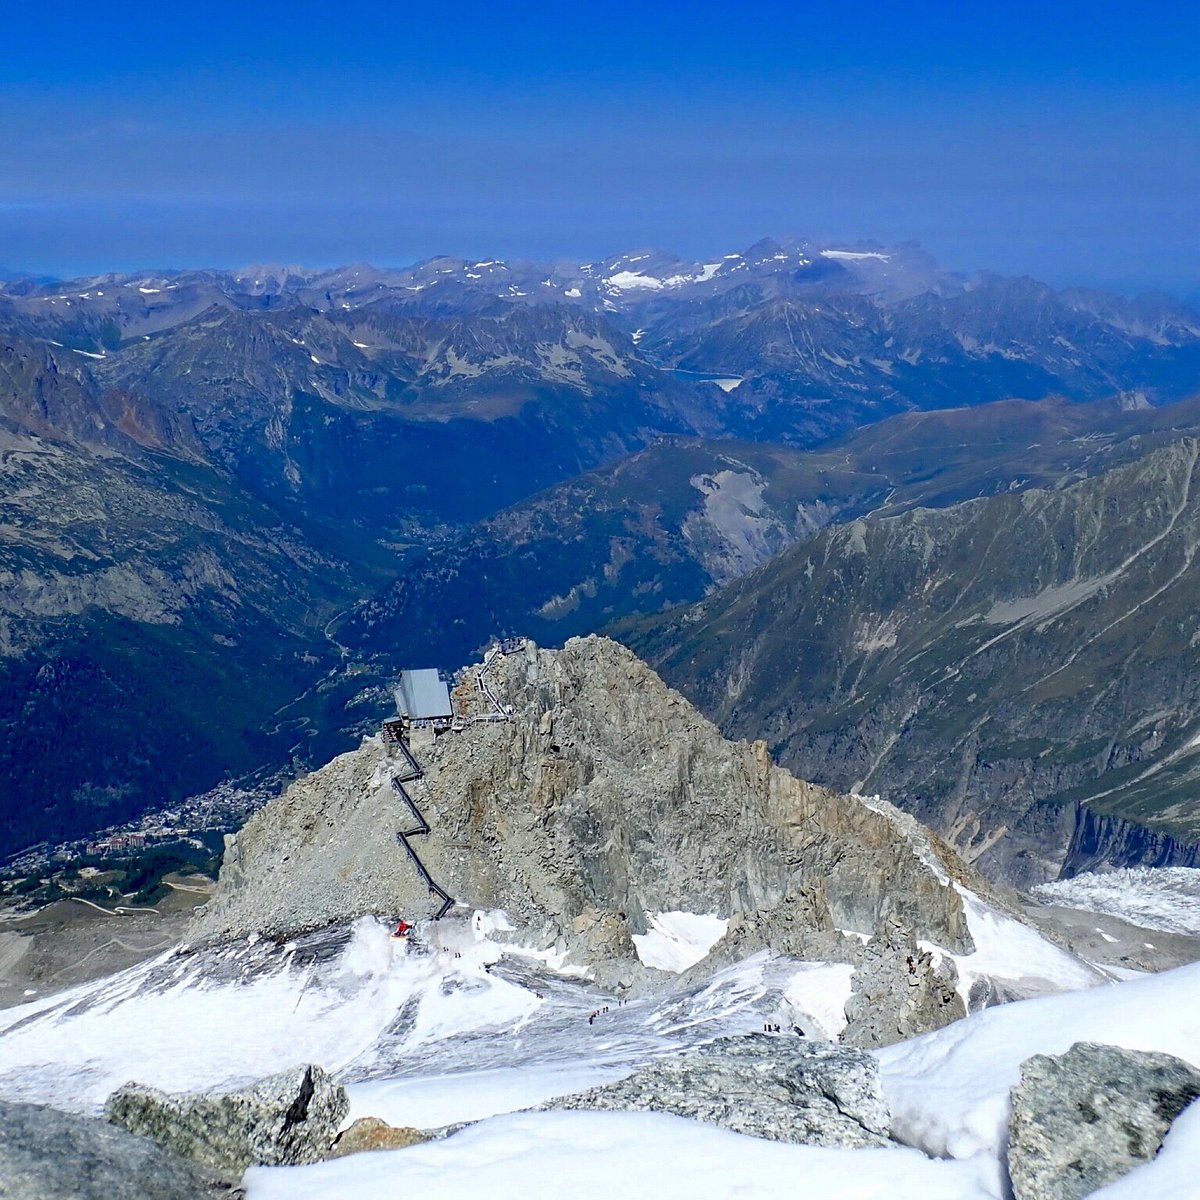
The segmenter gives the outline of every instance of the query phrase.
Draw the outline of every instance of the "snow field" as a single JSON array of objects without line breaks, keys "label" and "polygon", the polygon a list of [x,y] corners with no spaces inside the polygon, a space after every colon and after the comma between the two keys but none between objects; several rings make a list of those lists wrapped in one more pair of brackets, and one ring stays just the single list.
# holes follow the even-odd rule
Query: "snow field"
[{"label": "snow field", "polygon": [[822,256],[827,258],[854,261],[868,260],[889,261],[892,255],[879,252],[859,252],[831,249],[819,251]]},{"label": "snow field", "polygon": [[[51,1103],[62,1108],[96,1113],[113,1089],[132,1079],[170,1090],[236,1086],[307,1060],[334,1066],[367,1046],[378,1033],[388,988],[366,985],[356,997],[343,997],[318,988],[300,994],[304,981],[300,971],[285,970],[241,986],[205,986],[184,975],[164,988],[123,996],[97,996],[86,989],[76,989],[76,1003],[62,1002],[15,1028],[10,1026],[0,1041],[0,1088],[5,1096]],[[148,977],[137,967],[129,982],[140,983]],[[3,1015],[22,1017],[19,1008]]]},{"label": "snow field", "polygon": [[1021,983],[1033,990],[1066,991],[1091,987],[1107,980],[1108,976],[1047,939],[1035,930],[990,906],[969,890],[955,884],[964,906],[969,930],[976,947],[974,954],[955,955],[929,943],[920,943],[922,948],[932,953],[936,959],[945,957],[953,960],[958,972],[958,991],[966,1005],[973,982],[984,976]]},{"label": "snow field", "polygon": [[798,1025],[807,1035],[835,1040],[847,1024],[845,1006],[852,993],[853,969],[848,963],[803,963],[784,991],[784,999],[791,1010],[791,1024]]},{"label": "snow field", "polygon": [[244,1177],[248,1200],[393,1200],[398,1196],[436,1196],[440,1200],[561,1200],[609,1200],[623,1196],[652,1196],[657,1200],[721,1200],[732,1197],[802,1200],[992,1200],[976,1164],[933,1161],[910,1149],[833,1150],[764,1141],[663,1114],[562,1112],[512,1115],[488,1120],[441,1141],[396,1151],[368,1153],[307,1167],[253,1168]]},{"label": "snow field", "polygon": [[[367,1115],[428,1129],[464,1121],[480,1122],[447,1139],[400,1151],[360,1155],[310,1167],[255,1169],[246,1176],[250,1200],[318,1200],[434,1193],[440,1197],[605,1197],[635,1189],[661,1200],[743,1196],[835,1200],[999,1200],[1009,1095],[1023,1059],[1086,1040],[1170,1053],[1200,1065],[1200,963],[1128,982],[1095,984],[1098,973],[967,892],[964,901],[977,952],[955,958],[966,981],[985,973],[1047,987],[1086,989],[990,1008],[940,1031],[877,1052],[900,1146],[880,1150],[838,1151],[768,1142],[659,1114],[514,1112],[553,1098],[620,1078],[653,1056],[691,1048],[721,1035],[754,1032],[770,1020],[834,1038],[842,1027],[853,971],[847,964],[799,962],[759,952],[695,985],[619,1004],[576,976],[556,972],[557,957],[495,940],[516,934],[503,912],[487,912],[430,928],[426,954],[391,941],[388,926],[371,918],[285,947],[259,940],[193,953],[169,953],[109,978],[0,1012],[0,1095],[95,1113],[112,1090],[130,1078],[172,1090],[234,1087],[300,1062],[318,1062],[347,1082],[352,1119]],[[1180,1119],[1159,1158],[1099,1195],[1096,1200],[1194,1200],[1200,1161],[1200,1105]],[[679,970],[702,957],[725,930],[720,917],[661,912],[646,936],[652,953]],[[603,1003],[609,1010],[590,1024],[587,1016]]]},{"label": "snow field", "polygon": [[945,1028],[876,1052],[893,1115],[892,1132],[899,1140],[934,1156],[967,1159],[977,1156],[999,1160],[1006,1136],[1010,1090],[1019,1080],[1020,1062],[1035,1054],[1061,1054],[1077,1041],[1091,1041],[1140,1050],[1168,1052],[1200,1067],[1200,966],[1199,962],[1161,974],[1075,992],[1021,1001],[986,1009]]},{"label": "snow field", "polygon": [[[131,1079],[168,1090],[233,1088],[299,1063],[316,1062],[335,1073],[370,1052],[405,1005],[416,1008],[406,1042],[411,1045],[497,1024],[510,1030],[529,1018],[540,1004],[532,992],[486,973],[485,967],[500,957],[500,948],[485,938],[445,930],[446,943],[426,957],[406,954],[402,944],[391,941],[388,927],[369,917],[356,922],[346,948],[329,963],[305,963],[302,952],[255,942],[178,959],[170,952],[115,976],[0,1013],[0,1095],[95,1113],[114,1089]],[[447,972],[479,984],[445,990]]]},{"label": "snow field", "polygon": [[[385,1107],[384,1118],[428,1126],[488,1116],[624,1076],[647,1057],[684,1048],[715,1036],[748,1032],[786,1016],[782,995],[797,965],[760,953],[678,996],[639,1000],[621,1008],[575,974],[556,971],[557,956],[491,940],[510,925],[502,913],[480,913],[470,922],[445,922],[431,930],[429,953],[421,954],[391,940],[388,926],[369,917],[357,921],[349,935],[326,935],[325,947],[254,941],[192,953],[169,952],[117,975],[0,1012],[0,1095],[95,1114],[112,1091],[130,1079],[175,1092],[235,1088],[298,1063],[317,1062],[348,1084],[357,1115],[368,1114],[367,1102]],[[828,980],[818,972],[791,996],[807,1013],[828,1004]],[[604,1002],[611,1009],[592,1026],[586,1018]],[[490,972],[504,953],[505,966]]]},{"label": "snow field", "polygon": [[632,937],[638,956],[643,965],[660,970],[680,974],[701,961],[725,934],[729,921],[714,915],[704,915],[676,911],[650,914],[650,930],[645,934]]},{"label": "snow field", "polygon": [[466,1121],[475,1121],[532,1107],[551,1099],[619,1080],[629,1074],[629,1066],[606,1067],[581,1063],[574,1066],[540,1066],[500,1068],[440,1076],[418,1076],[396,1079],[371,1080],[347,1086],[351,1107],[346,1123],[372,1115],[398,1126],[435,1128]]},{"label": "snow field", "polygon": [[[1010,1088],[1018,1081],[1020,1062],[1034,1053],[1061,1053],[1081,1039],[1171,1053],[1200,1064],[1200,963],[1157,976],[990,1008],[942,1030],[878,1052],[896,1135],[916,1150],[838,1151],[765,1142],[663,1115],[580,1113],[519,1114],[490,1118],[444,1141],[390,1153],[358,1156],[313,1167],[251,1170],[246,1179],[250,1200],[329,1200],[351,1194],[364,1200],[426,1188],[446,1197],[611,1197],[633,1187],[666,1199],[746,1196],[833,1200],[997,1200],[1004,1195],[1003,1154]],[[412,1123],[423,1099],[439,1117],[462,1114],[475,1082],[487,1100],[476,1108],[547,1098],[562,1084],[574,1090],[580,1078],[543,1072],[523,1080],[488,1075],[424,1082],[388,1108],[388,1084],[353,1087],[356,1111],[382,1107],[385,1118]],[[1180,1117],[1159,1158],[1097,1194],[1096,1200],[1194,1200],[1200,1161],[1200,1107],[1199,1102]],[[833,964],[820,964],[793,973],[793,984],[834,981]],[[811,991],[802,998],[812,1008],[816,996]]]}]

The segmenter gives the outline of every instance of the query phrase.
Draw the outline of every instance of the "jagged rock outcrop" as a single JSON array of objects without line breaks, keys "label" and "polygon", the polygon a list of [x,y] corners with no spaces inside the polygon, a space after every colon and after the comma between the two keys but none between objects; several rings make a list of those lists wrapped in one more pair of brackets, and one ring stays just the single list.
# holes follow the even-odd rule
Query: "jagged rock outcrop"
[{"label": "jagged rock outcrop", "polygon": [[548,1102],[541,1109],[663,1112],[710,1123],[747,1135],[779,1141],[830,1147],[857,1148],[887,1146],[890,1115],[881,1087],[877,1061],[863,1051],[790,1037],[753,1034],[743,1037],[723,1037],[695,1052],[657,1059],[621,1081]]},{"label": "jagged rock outcrop", "polygon": [[[416,747],[426,777],[407,785],[433,828],[417,849],[440,886],[469,906],[505,909],[521,926],[619,981],[638,974],[631,936],[646,932],[651,912],[684,911],[730,917],[730,939],[752,931],[745,944],[803,956],[848,941],[839,930],[873,934],[893,917],[920,938],[959,952],[972,948],[964,912],[950,879],[966,868],[937,840],[891,807],[806,784],[773,764],[764,744],[731,743],[625,648],[604,638],[572,639],[561,652],[527,649],[498,663],[491,678],[513,720],[475,726]],[[380,742],[369,740],[266,806],[230,843],[217,895],[192,931],[197,938],[264,932],[283,934],[364,913],[432,912],[425,887],[393,834],[407,819],[388,781],[394,768]],[[461,684],[463,704],[475,694],[473,672]]]},{"label": "jagged rock outcrop", "polygon": [[856,960],[852,993],[846,1005],[847,1026],[841,1039],[852,1046],[870,1047],[886,1045],[943,1026],[966,1015],[966,1009],[950,974],[953,964],[935,965],[931,954],[919,948],[912,930],[894,917],[887,920],[876,937],[862,951]]},{"label": "jagged rock outcrop", "polygon": [[136,1136],[103,1120],[62,1112],[45,1106],[0,1100],[0,1196],[21,1200],[159,1200],[233,1200],[243,1194],[236,1184],[169,1152],[148,1138]]},{"label": "jagged rock outcrop", "polygon": [[327,1156],[350,1106],[346,1093],[321,1067],[311,1065],[292,1069],[262,1080],[249,1089],[230,1093],[169,1094],[144,1085],[128,1084],[110,1096],[105,1106],[106,1118],[132,1132],[152,1139],[171,1152],[196,1161],[215,1170],[238,1176],[250,1165],[281,1165],[318,1162]]},{"label": "jagged rock outcrop", "polygon": [[1174,1056],[1092,1043],[1077,1043],[1061,1056],[1036,1055],[1022,1063],[1020,1083],[1012,1092],[1008,1164],[1015,1200],[1080,1200],[1156,1155],[1174,1119],[1200,1095],[1200,1072]]}]

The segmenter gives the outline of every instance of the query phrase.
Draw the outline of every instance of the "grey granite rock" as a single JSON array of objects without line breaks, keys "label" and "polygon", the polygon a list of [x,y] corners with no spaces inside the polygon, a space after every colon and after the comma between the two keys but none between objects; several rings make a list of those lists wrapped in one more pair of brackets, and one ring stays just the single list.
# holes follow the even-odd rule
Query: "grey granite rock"
[{"label": "grey granite rock", "polygon": [[722,1038],[695,1052],[658,1059],[621,1081],[549,1102],[542,1109],[664,1112],[715,1124],[736,1132],[779,1141],[830,1147],[872,1147],[888,1145],[890,1114],[881,1089],[876,1060],[858,1049],[789,1036],[754,1035]]},{"label": "grey granite rock", "polygon": [[1166,1054],[1134,1051],[1093,1043],[1077,1043],[1061,1056],[1034,1056],[1022,1063],[1020,1084],[1013,1089],[1008,1164],[1015,1200],[1079,1200],[1157,1155],[1167,1131],[1180,1112],[1200,1096],[1200,1073],[1186,1062]]},{"label": "grey granite rock", "polygon": [[230,1200],[242,1194],[236,1184],[172,1154],[154,1142],[101,1120],[67,1113],[38,1105],[0,1101],[0,1196],[17,1200],[174,1200]]},{"label": "grey granite rock", "polygon": [[957,975],[951,959],[936,965],[931,955],[918,946],[914,930],[897,916],[891,916],[881,923],[877,936],[863,950],[856,963],[851,994],[845,1009],[848,1024],[841,1037],[847,1044],[870,1048],[887,1045],[945,1026],[966,1015],[966,1008],[956,989]]},{"label": "grey granite rock", "polygon": [[240,1175],[248,1165],[278,1165],[317,1162],[327,1156],[350,1105],[345,1092],[321,1067],[309,1065],[273,1075],[242,1091],[230,1093],[171,1094],[138,1084],[127,1084],[111,1095],[104,1108],[107,1118],[131,1131],[151,1138],[173,1152],[195,1160],[214,1169]]},{"label": "grey granite rock", "polygon": [[[433,877],[465,906],[504,909],[521,928],[532,929],[610,986],[641,975],[632,937],[646,932],[654,912],[683,911],[736,918],[754,912],[764,946],[788,954],[805,935],[851,929],[873,934],[881,920],[896,913],[926,940],[962,954],[973,949],[960,897],[949,883],[969,870],[907,816],[883,803],[835,793],[796,779],[773,764],[766,743],[731,743],[626,649],[604,638],[586,637],[553,652],[532,647],[494,663],[488,681],[514,716],[430,739],[415,750],[425,775],[405,785],[432,827],[418,851]],[[363,913],[428,913],[428,888],[393,833],[407,818],[388,779],[398,766],[376,738],[298,782],[251,818],[228,847],[217,893],[188,934],[195,941],[257,933],[285,935]],[[468,716],[479,701],[478,668],[470,668],[455,692],[456,711]]]}]

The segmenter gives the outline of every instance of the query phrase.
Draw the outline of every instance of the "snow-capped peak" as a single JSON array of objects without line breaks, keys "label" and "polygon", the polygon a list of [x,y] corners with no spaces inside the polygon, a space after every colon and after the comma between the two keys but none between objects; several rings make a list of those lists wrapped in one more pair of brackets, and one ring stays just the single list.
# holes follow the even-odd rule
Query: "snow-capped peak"
[{"label": "snow-capped peak", "polygon": [[834,260],[857,261],[869,260],[890,261],[891,254],[874,251],[853,251],[837,249],[825,249],[820,251],[821,256]]}]

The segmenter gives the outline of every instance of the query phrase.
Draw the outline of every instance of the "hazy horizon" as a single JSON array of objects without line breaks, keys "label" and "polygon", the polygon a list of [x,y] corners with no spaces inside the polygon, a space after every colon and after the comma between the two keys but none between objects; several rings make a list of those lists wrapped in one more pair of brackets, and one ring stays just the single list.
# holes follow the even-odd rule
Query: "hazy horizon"
[{"label": "hazy horizon", "polygon": [[1157,23],[1141,12],[1108,12],[1075,2],[966,13],[951,4],[759,4],[737,11],[709,4],[500,11],[473,2],[411,13],[370,1],[345,14],[314,3],[267,3],[211,12],[198,27],[190,14],[135,1],[114,12],[74,3],[10,13],[0,115],[0,267],[63,278],[112,270],[297,262],[319,267],[359,260],[395,265],[437,256],[592,260],[646,245],[697,258],[787,232],[829,241],[918,242],[947,269],[1033,276],[1054,285],[1199,294],[1200,84],[1191,62],[1200,16],[1190,9]]},{"label": "hazy horizon", "polygon": [[[489,258],[514,263],[581,264],[602,261],[625,254],[662,252],[697,262],[712,261],[732,251],[744,251],[751,244],[718,245],[696,254],[681,254],[671,246],[627,245],[596,256],[564,255],[540,259],[530,255],[462,254],[444,250],[403,260],[374,261],[361,255],[326,261],[286,261],[261,257],[238,261],[177,263],[135,263],[99,265],[72,272],[25,270],[0,261],[0,283],[28,279],[61,283],[107,276],[128,276],[181,273],[206,270],[235,273],[258,268],[276,268],[315,273],[361,264],[381,270],[403,270],[420,263],[443,257],[467,262]],[[1054,279],[1036,271],[1002,272],[987,264],[952,268],[939,261],[939,266],[965,277],[988,273],[1027,277],[1060,289],[1078,288],[1101,290],[1128,297],[1163,295],[1189,305],[1200,305],[1200,276],[1192,287],[1167,288],[1115,281],[1097,285],[1072,279]],[[870,237],[831,239],[820,237],[808,239],[817,244],[841,245],[848,248],[907,244],[929,250],[913,238],[904,243],[885,243]],[[766,235],[761,239],[783,242],[798,235]]]}]

